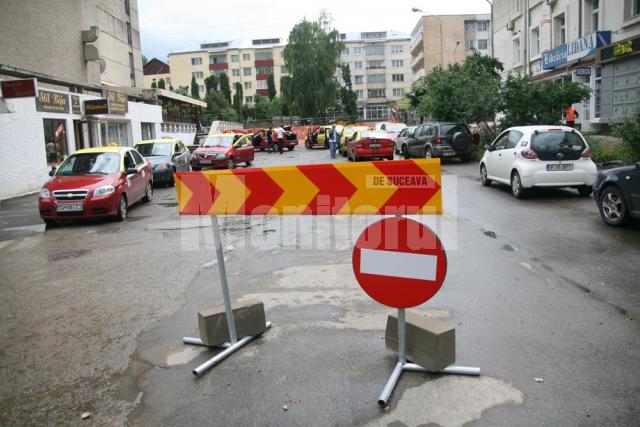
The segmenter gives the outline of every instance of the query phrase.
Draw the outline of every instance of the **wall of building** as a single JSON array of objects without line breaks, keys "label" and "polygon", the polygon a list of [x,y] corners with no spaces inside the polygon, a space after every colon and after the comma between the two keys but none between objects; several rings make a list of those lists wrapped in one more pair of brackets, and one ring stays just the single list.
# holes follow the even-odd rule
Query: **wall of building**
[{"label": "wall of building", "polygon": [[165,79],[165,87],[168,91],[172,83],[170,73],[164,74],[152,74],[143,76],[143,88],[151,88],[151,84],[155,81],[157,83],[161,79]]}]

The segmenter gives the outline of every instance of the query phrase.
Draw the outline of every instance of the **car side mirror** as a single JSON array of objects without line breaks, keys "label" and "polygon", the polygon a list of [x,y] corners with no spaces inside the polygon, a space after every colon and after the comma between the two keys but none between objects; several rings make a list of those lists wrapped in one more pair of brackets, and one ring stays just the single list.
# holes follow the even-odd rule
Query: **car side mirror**
[{"label": "car side mirror", "polygon": [[485,150],[489,151],[493,151],[491,149],[491,147],[489,144],[485,144],[484,146]]},{"label": "car side mirror", "polygon": [[57,170],[55,166],[52,166],[50,172],[49,170],[48,174],[51,178],[55,173],[56,171]]},{"label": "car side mirror", "polygon": [[137,173],[138,172],[136,168],[135,167],[131,167],[126,169],[126,175],[132,175]]}]

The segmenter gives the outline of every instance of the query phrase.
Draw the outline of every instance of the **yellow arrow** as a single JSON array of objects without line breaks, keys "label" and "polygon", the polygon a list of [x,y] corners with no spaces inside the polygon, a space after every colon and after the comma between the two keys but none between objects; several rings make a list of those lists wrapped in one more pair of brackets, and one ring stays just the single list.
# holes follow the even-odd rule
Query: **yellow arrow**
[{"label": "yellow arrow", "polygon": [[370,162],[365,162],[354,164],[341,164],[339,170],[358,190],[351,196],[349,200],[340,210],[337,214],[373,214],[377,213],[382,205],[393,195],[398,187],[386,181],[386,176]]},{"label": "yellow arrow", "polygon": [[182,212],[189,201],[193,194],[191,190],[183,183],[181,179],[175,179],[175,183],[177,195],[178,202],[179,212]]},{"label": "yellow arrow", "polygon": [[419,213],[424,214],[442,214],[442,200],[440,163],[440,159],[424,159],[414,160],[414,163],[427,173],[440,187],[437,193],[420,209]]},{"label": "yellow arrow", "polygon": [[242,178],[228,171],[222,172],[205,172],[212,185],[219,191],[219,194],[208,213],[210,214],[218,214],[235,215],[249,196],[251,192],[243,183]]},{"label": "yellow arrow", "polygon": [[304,211],[315,196],[319,190],[297,167],[281,167],[265,168],[264,170],[284,191],[283,193],[275,203],[268,214],[297,215]]}]

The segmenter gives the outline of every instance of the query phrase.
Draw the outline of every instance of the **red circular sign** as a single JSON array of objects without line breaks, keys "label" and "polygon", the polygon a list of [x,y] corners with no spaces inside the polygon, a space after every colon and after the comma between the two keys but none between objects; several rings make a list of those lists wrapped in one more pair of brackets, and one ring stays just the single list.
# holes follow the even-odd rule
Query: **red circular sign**
[{"label": "red circular sign", "polygon": [[445,278],[447,267],[446,254],[441,242],[436,234],[422,223],[403,217],[394,217],[381,220],[366,228],[357,240],[353,252],[352,260],[355,276],[363,290],[371,297],[382,304],[397,308],[406,308],[419,305],[431,299],[440,288]]}]

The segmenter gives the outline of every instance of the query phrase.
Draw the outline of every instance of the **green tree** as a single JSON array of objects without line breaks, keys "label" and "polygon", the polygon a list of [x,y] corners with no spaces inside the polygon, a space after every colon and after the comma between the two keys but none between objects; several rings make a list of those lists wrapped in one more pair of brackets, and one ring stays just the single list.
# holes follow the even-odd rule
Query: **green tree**
[{"label": "green tree", "polygon": [[190,93],[192,98],[199,99],[199,90],[197,82],[195,76],[192,76],[190,88]]},{"label": "green tree", "polygon": [[218,83],[216,78],[214,74],[204,79],[206,90],[207,93],[213,91],[217,91],[218,89]]},{"label": "green tree", "polygon": [[590,97],[590,90],[581,83],[562,80],[546,80],[532,83],[529,77],[517,75],[509,75],[502,91],[502,110],[504,117],[501,122],[501,127],[505,128],[516,125],[557,124],[561,122],[563,109],[572,104],[580,102]]},{"label": "green tree", "polygon": [[342,79],[345,84],[339,90],[339,96],[342,108],[342,111],[351,117],[357,116],[357,93],[353,90],[352,85],[350,68],[348,64],[343,64],[340,66]]},{"label": "green tree", "polygon": [[227,101],[221,92],[211,91],[207,93],[205,100],[207,104],[205,115],[208,120],[216,120],[239,121],[239,114]]},{"label": "green tree", "polygon": [[243,109],[243,88],[241,83],[237,82],[234,85],[235,92],[233,98],[233,108],[237,111],[240,116],[241,120],[243,115],[243,113],[242,115]]},{"label": "green tree", "polygon": [[275,83],[273,74],[270,74],[267,79],[268,94],[269,100],[273,100],[276,96],[277,95]]},{"label": "green tree", "polygon": [[631,158],[631,162],[640,162],[640,111],[630,116],[623,122],[612,127],[612,131],[613,135],[622,139],[622,144],[628,146],[630,149]]},{"label": "green tree", "polygon": [[143,53],[142,57],[142,61],[143,65],[146,65],[148,63],[148,59]]},{"label": "green tree", "polygon": [[179,86],[177,90],[175,90],[175,93],[186,96],[189,96],[189,87],[187,86]]},{"label": "green tree", "polygon": [[165,83],[166,85],[164,78],[160,78],[158,82],[157,87],[160,89],[164,89],[166,88]]},{"label": "green tree", "polygon": [[290,86],[290,82],[291,80],[289,76],[282,76],[280,80],[281,98],[280,107],[281,105],[281,112],[280,110],[281,115],[286,116],[290,115],[292,112],[291,105],[293,104],[293,100],[291,95]]},{"label": "green tree", "polygon": [[154,89],[157,88],[157,84],[155,80],[153,82],[152,80],[151,87],[152,88]]},{"label": "green tree", "polygon": [[254,101],[255,119],[260,120],[270,120],[272,116],[270,114],[270,103],[267,97],[264,97],[260,95],[256,94],[254,97]]},{"label": "green tree", "polygon": [[318,20],[313,22],[304,19],[293,27],[289,35],[289,41],[284,50],[284,59],[290,73],[290,92],[295,111],[299,114],[309,117],[317,116],[325,112],[328,107],[333,106],[336,98],[337,85],[334,79],[334,75],[340,53],[344,45],[339,39],[339,31],[329,29],[330,20],[324,11]]},{"label": "green tree", "polygon": [[221,73],[219,78],[220,90],[220,91],[223,95],[229,104],[232,102],[231,97],[231,91],[228,77],[226,73]]}]

